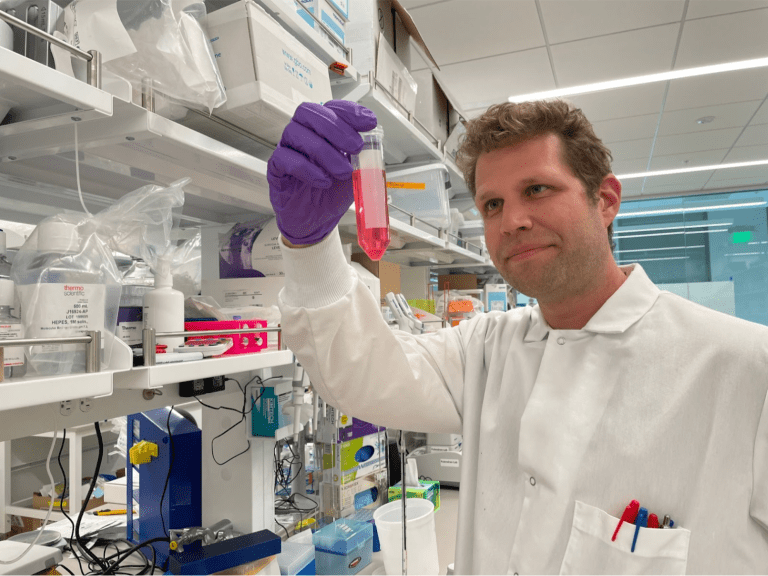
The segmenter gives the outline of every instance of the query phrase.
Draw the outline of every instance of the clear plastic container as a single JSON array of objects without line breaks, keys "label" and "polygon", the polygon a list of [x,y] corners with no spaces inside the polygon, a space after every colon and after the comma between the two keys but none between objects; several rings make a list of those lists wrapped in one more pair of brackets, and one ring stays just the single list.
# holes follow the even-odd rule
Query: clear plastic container
[{"label": "clear plastic container", "polygon": [[[434,516],[434,505],[431,501],[418,498],[410,498],[406,500],[407,554],[407,574],[437,575],[439,571],[436,532]],[[387,574],[401,574],[402,560],[402,499],[384,505],[374,512],[374,517],[381,544],[381,550]]]},{"label": "clear plastic container", "polygon": [[[20,319],[11,313],[14,300],[14,284],[9,278],[0,278],[0,340],[24,338],[24,331]],[[3,361],[3,379],[8,379],[14,377],[20,377],[26,375],[26,365],[23,347],[5,347]]]},{"label": "clear plastic container", "polygon": [[312,535],[315,548],[316,566],[317,574],[342,575],[349,575],[356,574],[372,561],[372,552],[373,528],[370,524],[348,519],[340,519],[325,527]]},{"label": "clear plastic container", "polygon": [[294,575],[315,574],[315,546],[311,543],[303,543],[291,541],[284,541],[281,546],[281,552],[277,557],[281,575]]},{"label": "clear plastic container", "polygon": [[[451,223],[449,201],[446,184],[449,180],[449,173],[444,164],[435,163],[399,170],[387,171],[388,191],[392,205],[415,215],[418,218],[436,227],[447,229]],[[396,219],[409,223],[409,217],[399,210],[393,209],[390,215]],[[416,227],[437,236],[437,232],[434,228],[417,223]],[[399,183],[404,187],[394,187]]]},{"label": "clear plastic container", "polygon": [[358,243],[371,260],[380,261],[390,243],[389,219],[386,176],[383,152],[383,129],[378,127],[373,130],[361,134],[364,144],[363,149],[357,154],[351,157],[353,172],[352,176],[354,195]]},{"label": "clear plastic container", "polygon": [[[81,237],[75,223],[52,220],[41,223],[33,235],[36,240],[36,252],[25,247],[15,257],[12,278],[16,283],[21,302],[21,319],[28,338],[55,338],[81,335],[90,330],[102,330],[102,363],[107,365],[111,349],[103,332],[115,333],[120,297],[119,273],[113,259],[100,241],[93,236]],[[54,344],[27,348],[28,365],[39,375],[61,375],[85,372],[85,346],[81,344]]]}]

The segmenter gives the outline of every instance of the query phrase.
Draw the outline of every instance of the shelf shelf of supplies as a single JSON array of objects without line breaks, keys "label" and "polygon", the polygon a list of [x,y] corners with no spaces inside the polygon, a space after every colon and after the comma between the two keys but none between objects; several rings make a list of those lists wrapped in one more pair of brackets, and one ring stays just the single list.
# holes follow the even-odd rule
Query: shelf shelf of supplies
[{"label": "shelf shelf of supplies", "polygon": [[312,29],[297,11],[302,9],[292,0],[257,0],[257,3],[264,7],[267,12],[303,43],[303,45],[329,66],[337,62],[347,66],[344,72],[344,77],[357,80],[359,74],[346,57],[336,52],[331,45],[329,40],[320,35],[317,21]]},{"label": "shelf shelf of supplies", "polygon": [[122,389],[153,389],[169,384],[222,375],[287,365],[293,362],[293,353],[288,350],[226,356],[219,358],[208,358],[203,360],[159,365],[148,367],[136,367],[128,371],[116,374],[114,381],[115,388]]},{"label": "shelf shelf of supplies", "polygon": [[112,351],[108,366],[98,372],[51,376],[42,376],[29,372],[25,377],[8,379],[0,383],[0,412],[83,398],[97,398],[111,395],[113,391],[113,380],[116,374],[130,369],[132,362],[132,353],[129,347],[117,338],[112,337],[108,332],[103,334],[104,341],[112,340]]},{"label": "shelf shelf of supplies", "polygon": [[[113,116],[78,120],[81,183],[85,192],[113,200],[137,188],[150,183],[166,185],[185,176],[192,180],[185,188],[186,198],[183,213],[188,220],[198,219],[205,222],[226,222],[246,218],[252,213],[271,213],[265,162],[131,103],[110,96],[113,100]],[[27,121],[0,127],[0,172],[23,180],[76,189],[73,123],[72,114],[65,114],[66,124],[60,124],[60,116],[43,121]]]},{"label": "shelf shelf of supplies", "polygon": [[58,105],[65,105],[93,117],[103,117],[112,115],[112,95],[5,48],[0,48],[0,104],[14,108],[22,107],[26,110],[46,109]]}]

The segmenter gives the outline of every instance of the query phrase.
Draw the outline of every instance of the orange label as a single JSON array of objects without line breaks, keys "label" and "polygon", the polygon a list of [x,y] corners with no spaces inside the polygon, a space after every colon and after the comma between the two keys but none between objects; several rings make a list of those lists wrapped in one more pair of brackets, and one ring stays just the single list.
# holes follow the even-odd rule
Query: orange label
[{"label": "orange label", "polygon": [[425,183],[419,183],[397,182],[387,182],[387,188],[406,189],[410,189],[423,190],[427,187]]}]

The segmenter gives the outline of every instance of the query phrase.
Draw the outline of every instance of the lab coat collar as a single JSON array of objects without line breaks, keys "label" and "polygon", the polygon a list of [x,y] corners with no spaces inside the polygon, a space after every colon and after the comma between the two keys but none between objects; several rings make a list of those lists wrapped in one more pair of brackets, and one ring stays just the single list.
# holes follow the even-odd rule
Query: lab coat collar
[{"label": "lab coat collar", "polygon": [[[618,289],[604,304],[581,330],[593,333],[622,333],[639,320],[647,313],[656,301],[660,292],[638,263],[620,268],[630,274],[627,279]],[[524,342],[536,342],[545,339],[551,329],[541,313],[540,307],[536,304],[531,311],[529,327],[524,338]]]}]

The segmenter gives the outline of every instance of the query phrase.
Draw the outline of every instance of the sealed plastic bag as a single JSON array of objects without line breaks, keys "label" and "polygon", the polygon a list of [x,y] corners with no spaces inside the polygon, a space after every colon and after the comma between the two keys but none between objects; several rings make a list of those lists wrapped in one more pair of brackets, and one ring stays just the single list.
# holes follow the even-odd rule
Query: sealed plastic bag
[{"label": "sealed plastic bag", "polygon": [[[207,12],[204,3],[198,0],[116,0],[75,0],[68,5],[64,15],[65,22],[58,27],[70,43],[78,45],[83,50],[96,49],[108,55],[103,61],[105,69],[129,81],[134,90],[134,102],[139,102],[143,83],[151,81],[156,92],[179,104],[211,111],[227,100],[220,74],[202,24]],[[183,116],[187,111],[180,111],[174,115]],[[114,48],[116,42],[122,47],[119,51]],[[133,50],[129,48],[127,40],[133,43]],[[174,117],[172,112],[165,115]]]},{"label": "sealed plastic bag", "polygon": [[226,234],[220,235],[219,246],[219,277],[223,279],[274,276],[283,276],[282,255],[279,245],[279,230],[274,216],[259,218],[248,222],[235,224]]},{"label": "sealed plastic bag", "polygon": [[201,290],[202,273],[201,258],[201,233],[198,231],[196,235],[176,247],[173,253],[171,265],[174,289],[181,291],[187,298],[200,294]]},{"label": "sealed plastic bag", "polygon": [[[168,250],[173,222],[179,218],[184,199],[183,186],[188,180],[184,179],[165,188],[160,186],[145,186],[125,196],[113,205],[93,216],[68,213],[46,219],[34,230],[15,256],[10,277],[15,282],[21,303],[21,318],[27,337],[34,338],[67,337],[80,335],[89,330],[102,330],[102,365],[109,365],[120,302],[122,276],[115,262],[112,250],[148,260]],[[85,372],[85,352],[83,344],[31,346],[26,351],[30,367],[40,375],[56,375]]]}]

